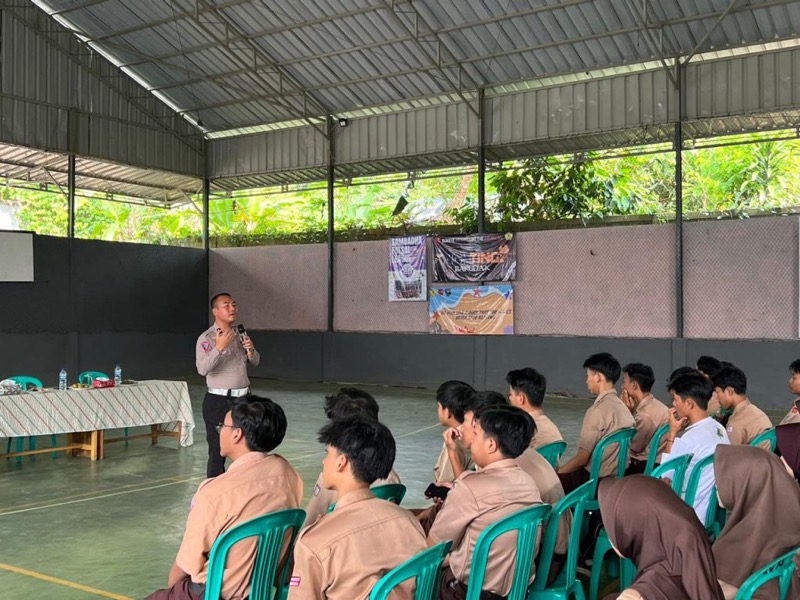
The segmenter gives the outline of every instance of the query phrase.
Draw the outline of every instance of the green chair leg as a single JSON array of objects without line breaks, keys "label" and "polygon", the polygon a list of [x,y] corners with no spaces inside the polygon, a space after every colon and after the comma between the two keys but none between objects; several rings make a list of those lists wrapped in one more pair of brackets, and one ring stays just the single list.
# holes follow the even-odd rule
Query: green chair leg
[{"label": "green chair leg", "polygon": [[613,575],[610,568],[606,568],[610,577],[617,577],[619,570],[617,557],[613,552],[610,540],[605,529],[601,529],[596,541],[592,560],[592,564],[589,588],[589,600],[597,600],[601,573],[607,554],[612,552],[612,559],[607,563],[607,567],[611,567],[614,563],[615,567]]}]

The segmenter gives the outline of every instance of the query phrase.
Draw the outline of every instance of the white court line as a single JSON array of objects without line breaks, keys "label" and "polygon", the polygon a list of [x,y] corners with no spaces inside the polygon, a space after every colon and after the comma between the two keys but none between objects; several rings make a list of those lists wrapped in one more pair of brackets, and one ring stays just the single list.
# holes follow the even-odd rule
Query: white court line
[{"label": "white court line", "polygon": [[411,432],[396,436],[396,439],[399,439],[411,436],[433,428],[441,427],[441,425],[437,423],[437,424],[425,427]]}]

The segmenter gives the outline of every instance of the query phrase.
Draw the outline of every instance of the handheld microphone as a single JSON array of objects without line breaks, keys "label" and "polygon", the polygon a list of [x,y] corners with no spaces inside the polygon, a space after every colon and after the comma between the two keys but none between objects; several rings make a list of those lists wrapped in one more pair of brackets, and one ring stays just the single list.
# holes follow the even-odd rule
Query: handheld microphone
[{"label": "handheld microphone", "polygon": [[[244,324],[238,324],[236,327],[238,334],[239,332],[240,340],[243,344],[248,337],[247,331],[243,325]],[[248,350],[247,352],[248,356],[252,355],[252,351]]]}]

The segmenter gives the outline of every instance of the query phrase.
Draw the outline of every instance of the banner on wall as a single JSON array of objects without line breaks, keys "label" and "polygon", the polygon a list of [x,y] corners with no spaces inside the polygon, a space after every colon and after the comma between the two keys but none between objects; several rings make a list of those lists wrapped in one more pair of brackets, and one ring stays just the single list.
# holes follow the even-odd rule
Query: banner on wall
[{"label": "banner on wall", "polygon": [[514,335],[513,287],[510,283],[485,286],[451,288],[435,287],[430,290],[429,299],[429,318],[430,332],[436,334],[499,335]]},{"label": "banner on wall", "polygon": [[434,282],[473,282],[496,281],[513,281],[516,277],[516,237],[511,233],[504,234],[488,234],[433,238],[433,273],[432,278]]},{"label": "banner on wall", "polygon": [[425,301],[427,293],[427,258],[426,235],[391,238],[390,245],[388,296],[390,302],[401,301]]}]

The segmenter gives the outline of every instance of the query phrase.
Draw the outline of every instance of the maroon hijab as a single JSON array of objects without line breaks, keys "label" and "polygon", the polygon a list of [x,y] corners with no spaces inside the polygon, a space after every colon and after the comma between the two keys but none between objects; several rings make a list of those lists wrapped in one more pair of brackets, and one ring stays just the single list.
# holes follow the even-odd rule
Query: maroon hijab
[{"label": "maroon hijab", "polygon": [[780,456],[782,456],[794,473],[796,479],[800,484],[800,423],[781,425],[776,427],[777,446],[776,453]]},{"label": "maroon hijab", "polygon": [[642,475],[632,475],[619,480],[605,479],[599,483],[598,497],[604,524],[611,541],[620,552],[636,564],[638,572],[631,588],[637,591],[647,600],[724,600],[717,578],[713,555],[703,527],[697,518],[693,509],[677,496],[667,484],[657,479]]},{"label": "maroon hijab", "polygon": [[[716,449],[714,462],[716,482],[720,501],[730,512],[726,524],[713,548],[720,579],[738,587],[753,573],[800,544],[800,488],[788,473],[777,456],[762,448],[747,446],[733,446],[721,445]],[[778,585],[775,580],[760,588],[760,597],[778,597]],[[793,578],[792,590],[797,594],[796,578]],[[790,592],[790,597],[798,598]]]}]

